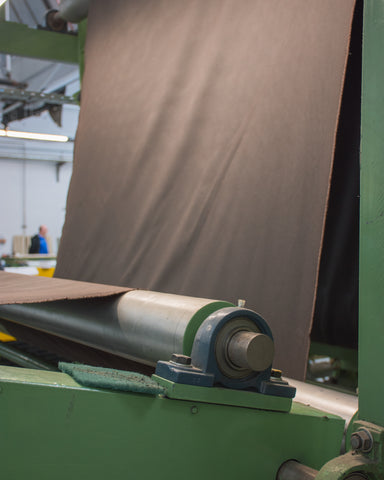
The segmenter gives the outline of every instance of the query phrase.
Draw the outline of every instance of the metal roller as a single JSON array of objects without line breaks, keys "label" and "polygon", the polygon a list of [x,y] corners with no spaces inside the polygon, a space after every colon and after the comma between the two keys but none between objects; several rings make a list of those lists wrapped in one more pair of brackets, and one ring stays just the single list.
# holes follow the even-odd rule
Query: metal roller
[{"label": "metal roller", "polygon": [[294,460],[291,460],[284,463],[280,468],[277,475],[276,480],[314,480],[319,471],[313,469]]},{"label": "metal roller", "polygon": [[87,17],[89,8],[90,0],[62,0],[59,7],[59,14],[61,18],[65,20],[73,23],[77,23],[81,21]]},{"label": "metal roller", "polygon": [[149,365],[154,366],[158,360],[169,360],[174,352],[190,355],[195,335],[203,321],[212,313],[223,308],[234,306],[230,303],[213,300],[139,290],[135,290],[119,296],[102,299],[63,301],[29,304],[0,305],[0,318],[39,330]]},{"label": "metal roller", "polygon": [[298,381],[291,379],[286,379],[289,383],[289,384],[297,388],[295,400],[296,401],[312,407],[341,417],[346,420],[346,428],[358,409],[358,396],[356,395],[345,393],[332,389]]}]

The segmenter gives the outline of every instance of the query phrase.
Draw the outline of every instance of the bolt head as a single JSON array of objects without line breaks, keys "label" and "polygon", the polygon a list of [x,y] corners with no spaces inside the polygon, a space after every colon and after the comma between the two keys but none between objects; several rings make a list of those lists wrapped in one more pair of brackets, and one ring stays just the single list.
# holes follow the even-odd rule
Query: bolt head
[{"label": "bolt head", "polygon": [[276,378],[280,378],[278,379],[282,378],[282,376],[283,372],[280,370],[276,369],[272,369],[271,372],[271,377]]},{"label": "bolt head", "polygon": [[356,432],[352,433],[350,441],[351,441],[351,446],[353,450],[360,451],[364,453],[368,453],[372,449],[373,445],[373,440],[372,436],[369,431],[368,431],[364,429],[361,429]]},{"label": "bolt head", "polygon": [[360,437],[357,433],[355,433],[351,435],[351,437],[350,441],[352,450],[358,450],[360,449],[362,445],[362,441]]}]

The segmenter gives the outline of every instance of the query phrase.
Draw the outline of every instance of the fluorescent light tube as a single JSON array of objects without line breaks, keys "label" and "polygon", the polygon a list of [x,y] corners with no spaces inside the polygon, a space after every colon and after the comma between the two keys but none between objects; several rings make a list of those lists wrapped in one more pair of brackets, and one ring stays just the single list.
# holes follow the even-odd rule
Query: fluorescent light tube
[{"label": "fluorescent light tube", "polygon": [[0,137],[17,138],[21,139],[36,140],[46,141],[61,142],[66,142],[69,140],[69,136],[60,135],[26,132],[7,130],[0,129]]}]

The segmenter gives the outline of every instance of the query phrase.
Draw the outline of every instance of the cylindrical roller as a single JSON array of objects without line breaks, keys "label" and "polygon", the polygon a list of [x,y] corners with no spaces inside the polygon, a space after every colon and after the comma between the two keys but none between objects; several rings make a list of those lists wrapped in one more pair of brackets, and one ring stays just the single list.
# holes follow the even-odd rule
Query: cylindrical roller
[{"label": "cylindrical roller", "polygon": [[61,18],[65,20],[73,23],[77,23],[81,21],[87,17],[89,8],[90,0],[62,0],[60,4],[59,10],[59,14]]},{"label": "cylindrical roller", "polygon": [[59,301],[33,304],[11,305],[0,305],[0,318],[33,328],[149,365],[155,365],[158,360],[169,360],[174,352],[190,355],[195,335],[202,322],[212,313],[222,308],[234,305],[226,302],[140,290],[135,290],[119,296],[87,300]]},{"label": "cylindrical roller", "polygon": [[202,322],[214,311],[233,305],[229,303],[205,299],[146,291],[136,290],[122,296],[117,304],[117,316],[121,328],[129,340],[129,351],[137,358],[149,358],[154,364],[160,359],[168,361],[173,353],[183,353],[190,356],[195,335]]},{"label": "cylindrical roller", "polygon": [[346,427],[348,424],[358,409],[358,399],[357,395],[340,392],[336,390],[298,381],[293,379],[285,378],[288,383],[296,388],[296,394],[295,401],[299,402],[329,413],[340,416],[346,420]]},{"label": "cylindrical roller", "polygon": [[314,480],[319,472],[311,468],[298,462],[293,460],[289,460],[282,465],[279,470],[277,475],[276,480]]},{"label": "cylindrical roller", "polygon": [[272,364],[274,353],[274,344],[272,339],[268,336],[264,334],[247,331],[240,331],[231,338],[228,345],[228,354],[229,358],[236,366],[254,371],[261,371],[266,369]]}]

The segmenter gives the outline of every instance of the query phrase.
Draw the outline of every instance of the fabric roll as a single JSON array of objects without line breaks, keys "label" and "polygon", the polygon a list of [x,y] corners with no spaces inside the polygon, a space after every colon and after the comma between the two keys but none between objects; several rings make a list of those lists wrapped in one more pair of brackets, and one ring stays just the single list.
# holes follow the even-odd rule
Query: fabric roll
[{"label": "fabric roll", "polygon": [[66,219],[58,256],[56,275],[63,278],[105,283],[236,302],[237,298],[246,299],[248,307],[259,312],[270,324],[276,341],[275,367],[282,369],[288,377],[304,378],[334,148],[354,4],[354,0],[268,0],[117,0],[108,3],[94,0],[90,4],[81,109],[76,142],[73,174],[68,198]]}]

